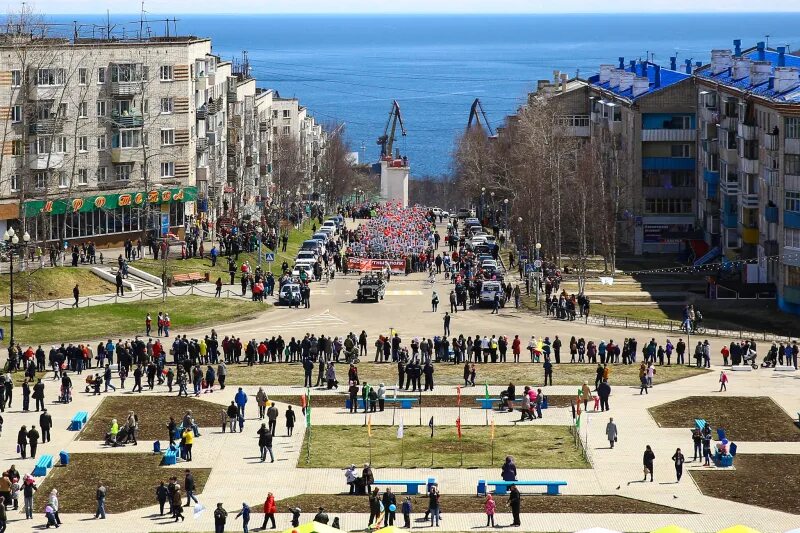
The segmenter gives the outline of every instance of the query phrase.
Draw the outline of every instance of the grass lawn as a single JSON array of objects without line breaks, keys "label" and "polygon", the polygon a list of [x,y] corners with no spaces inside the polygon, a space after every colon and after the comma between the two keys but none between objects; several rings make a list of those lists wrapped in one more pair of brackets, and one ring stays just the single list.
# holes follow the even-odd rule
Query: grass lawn
[{"label": "grass lawn", "polygon": [[727,471],[714,469],[702,470],[689,470],[690,474],[703,494],[712,497],[778,510],[796,515],[800,514],[800,500],[796,496],[800,490],[800,456],[796,455],[762,454],[738,454],[734,461],[735,470]]},{"label": "grass lawn", "polygon": [[[161,480],[166,483],[171,475],[177,475],[180,483],[183,484],[184,470],[168,469],[160,467],[161,456],[148,453],[122,453],[118,454],[98,453],[70,454],[69,466],[55,466],[35,494],[34,509],[44,509],[51,490],[56,487],[59,493],[60,513],[94,513],[96,509],[95,490],[99,482],[103,482],[107,488],[106,509],[108,513],[121,513],[146,507],[156,505],[155,490]],[[201,494],[212,469],[193,468],[192,471],[197,487],[196,493]]]},{"label": "grass lawn", "polygon": [[[185,259],[168,259],[168,275],[176,273],[192,272],[209,273],[210,281],[214,282],[220,275],[224,281],[228,280],[228,273],[227,258],[222,256],[218,258],[216,266],[212,268],[210,259],[207,255],[204,259],[197,258]],[[303,241],[308,239],[312,234],[311,228],[314,221],[306,220],[299,230],[291,229],[286,252],[276,251],[276,260],[271,265],[271,270],[276,277],[281,274],[280,266],[284,260],[292,267],[298,251]],[[144,258],[131,263],[135,267],[160,277],[162,273],[162,262],[149,258]],[[237,267],[247,260],[254,269],[258,262],[258,255],[256,251],[252,253],[240,253]],[[211,250],[211,243],[204,243],[206,254]],[[266,269],[268,263],[262,262],[262,267]],[[262,253],[269,251],[262,245]]]},{"label": "grass lawn", "polygon": [[[15,272],[14,279],[14,302],[26,302],[28,297],[29,282],[31,291],[31,301],[49,300],[67,298],[72,298],[72,291],[76,283],[79,285],[81,296],[112,293],[115,291],[115,286],[111,283],[105,281],[86,268],[70,267],[56,267],[36,270],[32,273],[26,272]],[[7,273],[0,276],[0,301],[8,303],[10,288],[10,277]],[[24,314],[24,305],[19,307],[15,306],[15,312]]]},{"label": "grass lawn", "polygon": [[166,440],[168,436],[167,425],[172,415],[178,424],[187,411],[191,410],[197,424],[201,427],[220,427],[221,410],[224,406],[192,398],[169,396],[146,396],[126,394],[122,396],[106,396],[78,436],[78,440],[103,441],[114,417],[122,426],[128,415],[129,410],[134,410],[138,416],[139,424],[138,439],[142,441]]},{"label": "grass lawn", "polygon": [[[52,343],[83,341],[139,335],[144,335],[144,323],[146,314],[150,312],[154,321],[159,311],[168,312],[174,329],[182,329],[218,324],[237,319],[245,319],[265,311],[269,307],[248,300],[226,299],[215,299],[198,296],[169,297],[164,303],[159,300],[146,300],[138,302],[111,304],[36,313],[27,320],[16,318],[15,323],[15,338],[22,346]],[[0,318],[0,326],[8,330],[9,318]]]},{"label": "grass lawn", "polygon": [[733,441],[776,442],[800,442],[800,430],[794,420],[788,416],[770,397],[702,396],[692,396],[650,408],[649,412],[660,427],[679,428],[694,428],[694,419],[699,418],[705,419],[713,429],[724,428],[729,439]]},{"label": "grass lawn", "polygon": [[[514,455],[518,468],[590,468],[579,447],[575,445],[569,426],[496,426],[494,460],[491,460],[490,427],[482,426],[462,426],[463,468],[501,466],[506,455]],[[403,462],[401,466],[401,440],[396,438],[397,428],[386,426],[372,426],[372,465],[377,468],[398,467],[412,468],[419,467],[431,467],[431,452],[433,452],[433,467],[460,468],[461,445],[454,425],[437,427],[431,440],[429,427],[410,426],[405,428]],[[345,468],[352,463],[359,464],[369,462],[367,428],[355,426],[327,426],[312,426],[311,456],[310,462],[306,463],[307,431],[297,467],[310,468]],[[440,424],[454,424],[454,420],[439,420]]]},{"label": "grass lawn", "polygon": [[[340,408],[344,409],[345,404],[346,394],[333,395],[320,395],[312,396],[313,407],[336,408]],[[434,407],[456,407],[457,395],[422,395],[422,405],[427,408]],[[568,407],[573,399],[575,398],[571,396],[547,396],[549,405],[555,407]],[[268,398],[272,401],[300,406],[300,394],[295,396],[279,395],[273,395]],[[477,408],[480,404],[474,400],[482,396],[470,396],[462,395],[462,408]],[[398,397],[411,396],[410,390],[407,394],[398,394]],[[393,404],[387,403],[385,408],[390,409]],[[412,405],[416,407],[417,403]]]},{"label": "grass lawn", "polygon": [[[303,369],[299,363],[274,363],[249,367],[245,365],[230,365],[226,384],[235,385],[301,385],[303,381]],[[539,385],[543,379],[543,371],[540,364],[522,363],[477,364],[476,382],[479,388],[485,382],[491,385],[506,385],[513,381],[518,387],[524,384]],[[584,364],[567,364],[563,363],[554,367],[553,378],[554,385],[578,385],[586,381],[594,383],[596,365]],[[359,364],[359,378],[374,384],[380,383],[393,384],[397,383],[397,370],[395,365],[368,362]],[[638,365],[614,365],[611,370],[610,380],[611,386],[639,386]],[[444,385],[463,385],[463,365],[437,364],[435,368],[434,379],[435,384]],[[657,383],[664,383],[696,375],[706,370],[691,367],[675,365],[658,368]],[[344,363],[337,365],[337,376],[340,382],[346,381],[348,365]],[[313,374],[315,380],[317,370]]]},{"label": "grass lawn", "polygon": [[[523,491],[521,513],[579,513],[594,514],[598,513],[651,514],[693,514],[688,511],[614,495],[570,495],[550,496],[538,494],[527,494]],[[367,496],[360,496],[321,494],[306,494],[280,500],[276,503],[279,510],[297,506],[304,510],[315,510],[322,505],[328,513],[369,513],[369,502]],[[484,513],[485,498],[472,495],[459,495],[441,494],[440,503],[444,515],[456,513]],[[411,496],[412,506],[412,525],[421,519],[428,503],[425,495]],[[497,510],[496,522],[501,525],[510,519],[510,511],[505,508],[508,496],[496,496]],[[402,525],[402,514],[397,512],[398,521]],[[391,487],[393,491],[402,489],[402,487]],[[402,499],[398,498],[398,507]],[[378,487],[383,491],[384,487]]]}]

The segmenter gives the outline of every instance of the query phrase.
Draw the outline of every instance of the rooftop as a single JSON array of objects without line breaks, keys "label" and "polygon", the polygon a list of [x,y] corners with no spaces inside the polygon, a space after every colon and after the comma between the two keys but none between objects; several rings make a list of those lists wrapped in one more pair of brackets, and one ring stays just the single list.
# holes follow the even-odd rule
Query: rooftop
[{"label": "rooftop", "polygon": [[588,81],[591,86],[611,92],[623,98],[634,100],[644,97],[691,78],[691,75],[674,69],[668,69],[649,61],[637,61],[629,64],[623,69],[627,72],[632,72],[638,77],[642,78],[647,77],[649,81],[649,87],[646,91],[636,96],[633,95],[633,86],[621,91],[618,87],[611,87],[609,80],[601,83],[599,73],[589,77]]}]

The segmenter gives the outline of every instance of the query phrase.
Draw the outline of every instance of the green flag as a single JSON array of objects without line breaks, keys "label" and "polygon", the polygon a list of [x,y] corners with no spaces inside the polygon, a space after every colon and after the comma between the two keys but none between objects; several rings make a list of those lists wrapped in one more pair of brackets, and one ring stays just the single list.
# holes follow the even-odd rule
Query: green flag
[{"label": "green flag", "polygon": [[311,396],[310,389],[307,389],[306,400],[306,425],[307,427],[311,427]]},{"label": "green flag", "polygon": [[488,400],[490,399],[490,397],[488,389],[488,384],[489,383],[485,382],[485,399]]},{"label": "green flag", "polygon": [[576,418],[575,424],[577,429],[580,430],[581,420],[582,415],[580,413]]}]

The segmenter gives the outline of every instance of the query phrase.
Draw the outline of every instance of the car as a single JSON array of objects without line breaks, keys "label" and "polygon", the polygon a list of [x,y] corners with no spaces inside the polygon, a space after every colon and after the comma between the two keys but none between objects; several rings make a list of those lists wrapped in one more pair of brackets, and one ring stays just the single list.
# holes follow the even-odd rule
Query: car
[{"label": "car", "polygon": [[432,210],[433,214],[438,217],[439,216],[441,216],[442,210],[438,207],[433,207]]},{"label": "car", "polygon": [[499,294],[500,298],[500,306],[504,308],[505,302],[505,294],[499,281],[483,281],[479,298],[481,305],[486,305],[493,306],[495,294]]},{"label": "car", "polygon": [[337,227],[342,228],[345,224],[345,220],[343,216],[338,214],[332,216],[331,219],[332,220],[336,223]]},{"label": "car", "polygon": [[301,292],[299,284],[289,282],[280,287],[278,298],[278,304],[299,307],[301,299]]},{"label": "car", "polygon": [[337,224],[334,220],[330,219],[324,222],[320,228],[320,230],[325,230],[326,228],[330,228],[335,234],[337,230]]},{"label": "car", "polygon": [[461,219],[467,219],[473,216],[471,210],[466,208],[461,208],[457,210],[456,218]]},{"label": "car", "polygon": [[311,280],[313,276],[314,263],[312,262],[302,261],[304,262],[297,262],[293,267],[291,275],[294,277],[298,277],[302,278],[305,272],[305,278]]},{"label": "car", "polygon": [[333,227],[328,226],[324,226],[319,229],[319,233],[324,233],[328,235],[330,239],[331,238],[335,235],[336,231],[337,230]]},{"label": "car", "polygon": [[498,268],[497,261],[493,259],[485,259],[481,261],[481,268],[485,269],[490,267],[495,270]]},{"label": "car", "polygon": [[315,262],[317,260],[318,256],[317,252],[312,250],[300,250],[297,255],[296,261],[304,259],[309,259]]},{"label": "car", "polygon": [[317,252],[318,254],[321,253],[324,245],[318,240],[312,239],[304,241],[301,245],[300,250],[308,250]]},{"label": "car", "polygon": [[324,232],[318,230],[317,232],[313,234],[311,238],[314,239],[319,239],[323,241],[323,243],[327,243],[331,236]]},{"label": "car", "polygon": [[359,302],[373,300],[376,302],[383,299],[385,294],[385,284],[383,280],[377,276],[370,275],[366,275],[359,280],[359,286],[357,292],[357,299]]},{"label": "car", "polygon": [[440,214],[440,217],[444,219],[446,219],[450,218],[450,214],[448,211],[442,210]]}]

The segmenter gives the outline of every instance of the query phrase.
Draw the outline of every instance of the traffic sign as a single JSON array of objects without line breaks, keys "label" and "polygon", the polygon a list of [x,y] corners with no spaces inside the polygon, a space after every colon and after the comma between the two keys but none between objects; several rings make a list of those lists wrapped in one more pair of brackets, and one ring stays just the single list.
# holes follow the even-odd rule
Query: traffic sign
[{"label": "traffic sign", "polygon": [[542,261],[537,259],[533,263],[534,267],[539,268],[541,268],[542,264]]},{"label": "traffic sign", "polygon": [[525,272],[527,273],[531,273],[535,271],[536,269],[535,265],[532,263],[527,263],[525,266]]},{"label": "traffic sign", "polygon": [[272,252],[266,252],[264,255],[264,260],[268,262],[274,262],[275,260],[275,254]]},{"label": "traffic sign", "polygon": [[170,234],[169,214],[162,214],[161,217],[161,237],[166,236],[169,232]]}]

